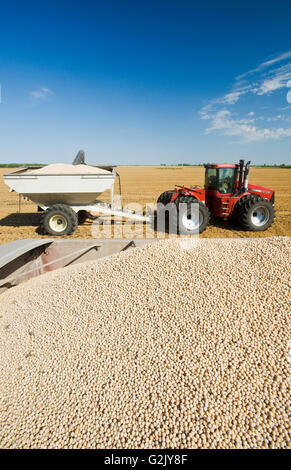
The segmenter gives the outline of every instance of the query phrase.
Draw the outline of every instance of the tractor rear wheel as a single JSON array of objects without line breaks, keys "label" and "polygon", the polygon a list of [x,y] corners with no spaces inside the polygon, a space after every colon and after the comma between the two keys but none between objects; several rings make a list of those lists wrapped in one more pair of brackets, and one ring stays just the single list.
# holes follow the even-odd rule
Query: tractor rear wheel
[{"label": "tractor rear wheel", "polygon": [[244,199],[241,204],[238,210],[237,219],[240,224],[244,229],[252,231],[264,231],[268,229],[272,224],[275,216],[275,212],[273,204],[267,200],[259,196],[253,196]]},{"label": "tractor rear wheel", "polygon": [[173,194],[175,193],[175,190],[167,190],[161,194],[157,200],[157,204],[161,204],[166,205],[170,202],[171,199]]},{"label": "tractor rear wheel", "polygon": [[240,198],[235,205],[231,215],[229,219],[230,220],[232,224],[240,226],[240,210],[247,199],[257,197],[254,195],[247,195]]},{"label": "tractor rear wheel", "polygon": [[[193,197],[189,196],[183,196],[177,198],[175,202],[177,209],[173,215],[173,222],[175,227],[177,227],[178,233],[182,235],[191,235],[201,233],[204,231],[209,223],[210,218],[210,214],[208,209],[206,205]],[[198,212],[195,207],[193,211],[193,204],[198,204]]]},{"label": "tractor rear wheel", "polygon": [[70,235],[74,233],[77,228],[78,223],[78,219],[77,215],[69,206],[62,204],[55,204],[47,209],[41,216],[40,228],[42,233],[55,236],[59,236]]}]

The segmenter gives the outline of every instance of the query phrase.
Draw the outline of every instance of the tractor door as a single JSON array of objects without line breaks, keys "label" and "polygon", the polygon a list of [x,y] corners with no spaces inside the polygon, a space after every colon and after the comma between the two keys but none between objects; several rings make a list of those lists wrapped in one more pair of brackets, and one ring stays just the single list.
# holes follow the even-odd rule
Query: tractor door
[{"label": "tractor door", "polygon": [[232,208],[232,204],[230,204],[230,198],[235,192],[237,177],[237,168],[223,167],[218,167],[214,168],[208,167],[206,169],[205,180],[206,200],[209,208],[214,217],[218,217],[227,218]]}]

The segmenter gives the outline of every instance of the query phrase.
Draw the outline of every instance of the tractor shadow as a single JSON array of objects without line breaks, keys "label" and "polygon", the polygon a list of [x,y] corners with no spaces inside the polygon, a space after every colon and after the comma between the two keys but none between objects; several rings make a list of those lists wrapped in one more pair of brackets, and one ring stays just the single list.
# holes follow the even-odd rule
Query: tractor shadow
[{"label": "tractor shadow", "polygon": [[209,225],[212,226],[223,229],[223,230],[234,231],[238,231],[243,232],[245,231],[237,222],[233,221],[222,220],[218,218],[217,219],[211,218],[210,221]]},{"label": "tractor shadow", "polygon": [[152,215],[152,217],[150,223],[150,227],[154,232],[170,234],[172,231],[170,229],[169,217],[167,216],[166,215],[163,221],[163,224],[158,224],[158,217],[157,210],[154,210],[151,215]]},{"label": "tractor shadow", "polygon": [[[222,229],[223,230],[244,232],[245,230],[240,226],[239,226],[237,222],[233,221],[222,220],[218,218],[216,219],[211,217],[210,219],[209,226],[211,226]],[[165,217],[165,226],[161,228],[159,228],[160,223],[159,225],[157,222],[157,211],[153,211],[153,217],[151,223],[151,227],[154,231],[159,232],[163,232],[169,234],[176,233],[176,230],[172,228],[168,217]]]},{"label": "tractor shadow", "polygon": [[40,213],[13,213],[1,219],[0,220],[0,227],[21,227],[30,226],[37,227],[39,226],[40,218]]}]

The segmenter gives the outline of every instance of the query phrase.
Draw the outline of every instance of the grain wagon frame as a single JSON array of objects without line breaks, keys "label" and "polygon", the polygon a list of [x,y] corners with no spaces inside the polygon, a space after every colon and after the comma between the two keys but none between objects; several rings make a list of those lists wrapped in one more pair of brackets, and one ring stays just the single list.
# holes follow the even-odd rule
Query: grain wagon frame
[{"label": "grain wagon frame", "polygon": [[[36,170],[42,167],[27,167],[4,175],[4,182],[10,187],[10,191],[15,191],[20,195],[36,204],[38,211],[42,212],[40,220],[40,231],[43,235],[56,236],[72,235],[76,230],[78,225],[84,223],[87,218],[96,218],[89,213],[95,213],[130,219],[142,222],[150,222],[152,217],[131,211],[122,207],[120,178],[114,166],[98,166],[107,172],[103,174],[31,174],[31,170]],[[106,190],[110,190],[110,203],[108,204],[96,199]],[[84,164],[84,152],[80,150],[72,165]],[[114,190],[115,180],[119,178],[119,197],[117,206]]]}]

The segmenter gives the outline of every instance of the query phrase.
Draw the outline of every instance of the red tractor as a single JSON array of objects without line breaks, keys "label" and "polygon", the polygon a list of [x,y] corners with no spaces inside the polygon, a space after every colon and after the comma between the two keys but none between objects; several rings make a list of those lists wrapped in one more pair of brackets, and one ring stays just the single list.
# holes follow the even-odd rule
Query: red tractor
[{"label": "red tractor", "polygon": [[[202,233],[209,223],[210,215],[216,218],[234,221],[244,229],[254,231],[265,231],[273,224],[275,214],[274,207],[274,190],[248,183],[250,161],[245,164],[243,159],[237,164],[205,164],[205,184],[204,189],[198,186],[194,186],[190,188],[177,186],[175,190],[166,191],[160,195],[157,201],[159,208],[167,209],[172,215],[172,222],[180,234],[187,234]],[[199,204],[198,212],[191,209],[194,203]],[[171,212],[171,207],[176,210]]]}]

